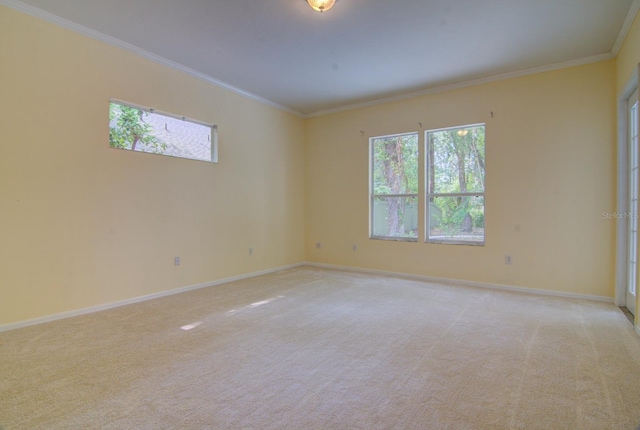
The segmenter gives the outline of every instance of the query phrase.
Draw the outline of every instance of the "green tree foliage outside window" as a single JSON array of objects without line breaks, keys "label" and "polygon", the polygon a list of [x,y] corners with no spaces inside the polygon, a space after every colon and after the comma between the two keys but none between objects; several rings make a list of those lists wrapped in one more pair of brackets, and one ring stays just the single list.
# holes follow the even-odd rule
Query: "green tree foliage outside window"
[{"label": "green tree foliage outside window", "polygon": [[447,241],[484,243],[484,203],[485,181],[485,125],[476,125],[456,128],[430,131],[426,134],[428,156],[428,184],[427,195],[429,202],[428,209],[430,213],[428,239],[432,241]]},{"label": "green tree foliage outside window", "polygon": [[418,134],[409,134],[371,138],[372,176],[372,237],[416,239],[418,227],[417,211],[418,183]]},{"label": "green tree foliage outside window", "polygon": [[133,150],[140,149],[139,145],[144,147],[144,152],[151,152],[161,154],[167,149],[167,145],[152,134],[152,126],[144,121],[145,116],[149,115],[147,112],[120,104],[114,103],[110,103],[109,120],[110,118],[110,146],[115,148]]}]

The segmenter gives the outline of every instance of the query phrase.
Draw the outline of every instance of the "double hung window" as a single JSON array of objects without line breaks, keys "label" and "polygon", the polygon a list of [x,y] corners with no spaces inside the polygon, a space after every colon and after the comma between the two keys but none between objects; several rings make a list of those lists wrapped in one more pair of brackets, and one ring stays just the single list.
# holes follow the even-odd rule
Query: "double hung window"
[{"label": "double hung window", "polygon": [[485,128],[483,124],[427,131],[425,136],[427,181],[426,194],[426,208],[427,242],[471,244],[484,245],[484,207],[485,185]]},{"label": "double hung window", "polygon": [[370,237],[382,239],[417,241],[418,235],[418,133],[410,133],[370,138],[370,145],[371,178],[370,187]]}]

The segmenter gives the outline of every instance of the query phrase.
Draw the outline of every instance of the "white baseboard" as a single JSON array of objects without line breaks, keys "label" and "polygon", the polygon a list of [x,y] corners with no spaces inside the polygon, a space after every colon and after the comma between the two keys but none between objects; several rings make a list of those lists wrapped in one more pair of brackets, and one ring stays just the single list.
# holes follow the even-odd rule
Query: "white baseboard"
[{"label": "white baseboard", "polygon": [[613,298],[604,296],[582,294],[530,288],[497,284],[483,283],[471,281],[412,274],[406,273],[353,267],[311,262],[307,262],[304,264],[311,266],[330,269],[393,276],[424,281],[454,285],[478,287],[499,290],[529,293],[533,294],[558,297],[582,299],[593,300],[603,302],[613,303]]},{"label": "white baseboard", "polygon": [[225,278],[219,280],[188,286],[152,294],[119,301],[70,311],[38,318],[0,325],[0,333],[3,332],[58,320],[88,314],[122,306],[182,293],[203,288],[215,286],[231,282],[255,277],[298,267],[307,264],[303,262],[295,264],[273,268],[241,275]]},{"label": "white baseboard", "polygon": [[[194,285],[124,300],[66,312],[4,325],[0,325],[0,332],[12,330],[105,310],[117,307],[141,302],[158,298],[246,279],[277,272],[302,266],[307,266],[337,270],[392,276],[429,282],[433,282],[453,285],[468,286],[536,294],[541,295],[592,300],[612,303],[613,299],[609,297],[555,291],[486,283],[405,273],[353,267],[311,262],[302,262],[295,264],[278,267]],[[640,336],[640,327],[635,326],[636,331]]]}]

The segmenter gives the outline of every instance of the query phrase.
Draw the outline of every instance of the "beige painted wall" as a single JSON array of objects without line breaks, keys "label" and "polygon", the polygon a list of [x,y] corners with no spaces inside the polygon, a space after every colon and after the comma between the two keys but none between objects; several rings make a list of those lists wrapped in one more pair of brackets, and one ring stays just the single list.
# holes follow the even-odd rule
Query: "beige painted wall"
[{"label": "beige painted wall", "polygon": [[[306,219],[307,259],[315,262],[512,286],[612,297],[614,293],[614,222],[603,218],[603,212],[615,212],[615,61],[602,62],[409,99],[310,119],[307,123],[306,175],[307,181]],[[482,247],[386,241],[368,239],[368,137],[414,131],[436,128],[486,122],[487,143],[486,150],[486,245]],[[507,266],[504,262],[505,253],[513,256],[513,265]],[[420,237],[424,238],[424,228],[420,226]],[[321,250],[314,247],[320,240]]]},{"label": "beige painted wall", "polygon": [[[637,14],[635,19],[616,58],[617,84],[617,97],[622,97],[625,88],[632,78],[638,72],[638,63],[640,63],[640,21]],[[636,326],[640,326],[640,317],[637,310],[640,310],[640,296],[636,296],[636,314],[635,322]]]},{"label": "beige painted wall", "polygon": [[[113,47],[0,6],[0,223],[0,325],[94,306],[304,261],[304,120]],[[112,97],[219,125],[219,165],[108,148],[108,101]],[[173,267],[174,255],[183,258],[181,267]],[[248,247],[254,247],[254,256],[248,256]]]},{"label": "beige painted wall", "polygon": [[[613,297],[614,223],[601,215],[615,210],[615,93],[639,60],[640,30],[636,22],[617,59],[303,120],[124,51],[0,6],[0,77],[3,98],[0,114],[0,325],[89,307],[308,260],[316,262],[564,292]],[[486,246],[476,247],[368,240],[368,136],[413,131],[423,130],[479,122],[487,123]],[[220,125],[220,164],[215,164],[109,149],[107,120],[109,96]],[[504,254],[513,255],[513,266],[504,265]],[[173,267],[173,256],[182,256],[182,266]]]}]

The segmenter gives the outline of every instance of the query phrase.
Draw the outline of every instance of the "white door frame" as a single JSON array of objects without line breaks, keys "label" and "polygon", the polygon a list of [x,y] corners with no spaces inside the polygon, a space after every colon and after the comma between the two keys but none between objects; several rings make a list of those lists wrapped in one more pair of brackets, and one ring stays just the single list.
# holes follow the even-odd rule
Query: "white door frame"
[{"label": "white door frame", "polygon": [[[628,130],[629,126],[628,119],[628,100],[638,87],[638,71],[637,68],[633,75],[618,98],[618,142],[617,147],[618,151],[617,162],[617,214],[625,214],[629,212],[628,201],[629,188],[628,183]],[[614,301],[617,306],[626,306],[627,284],[627,259],[628,255],[627,224],[627,219],[624,217],[616,217],[616,270],[615,293]]]}]

